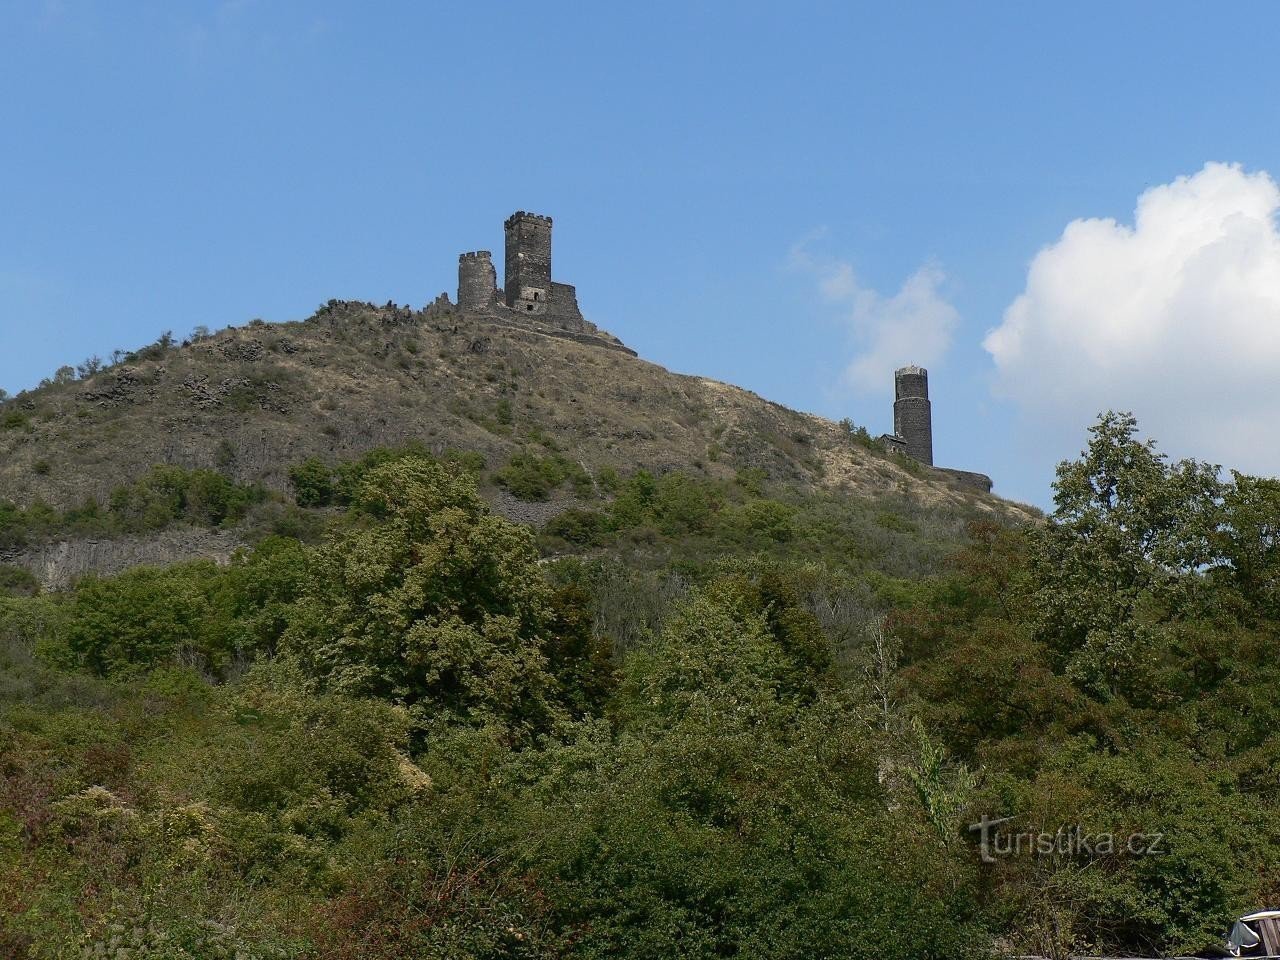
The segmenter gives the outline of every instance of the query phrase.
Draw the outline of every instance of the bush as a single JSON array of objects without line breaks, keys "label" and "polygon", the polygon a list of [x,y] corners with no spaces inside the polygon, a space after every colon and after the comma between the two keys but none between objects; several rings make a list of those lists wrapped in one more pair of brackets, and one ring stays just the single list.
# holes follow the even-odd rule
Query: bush
[{"label": "bush", "polygon": [[90,577],[80,581],[70,599],[66,622],[54,645],[43,648],[54,658],[105,676],[122,675],[148,670],[184,654],[215,670],[226,665],[232,651],[226,648],[225,613],[213,606],[211,593],[220,573],[213,563],[205,561],[159,570],[140,567],[110,579]]},{"label": "bush", "polygon": [[119,487],[110,495],[109,510],[115,524],[126,532],[138,532],[162,529],[177,519],[202,525],[215,526],[243,518],[251,505],[265,499],[265,493],[259,488],[240,486],[214,471],[202,469],[189,470],[180,467],[159,465],[152,468],[151,472],[133,484]]},{"label": "bush", "polygon": [[112,578],[88,577],[78,583],[65,601],[62,626],[48,637],[42,651],[53,661],[107,676],[138,674],[166,664],[186,663],[215,676],[225,675],[229,669],[264,652],[272,653],[292,614],[292,604],[301,592],[307,569],[306,547],[285,538],[267,538],[253,550],[239,553],[226,569],[205,560],[158,569],[138,567]]},{"label": "bush", "polygon": [[508,491],[516,498],[527,502],[548,500],[551,494],[566,481],[571,481],[576,495],[589,497],[593,491],[593,485],[590,475],[578,464],[558,454],[542,457],[528,453],[519,453],[512,456],[507,465],[493,475],[494,482]]},{"label": "bush", "polygon": [[19,411],[14,410],[7,413],[2,417],[0,417],[0,429],[6,430],[27,429],[30,427],[30,421],[28,417]]},{"label": "bush", "polygon": [[588,547],[599,546],[604,542],[607,526],[605,515],[595,511],[574,508],[556,515],[547,521],[542,530],[545,536],[559,539],[573,545]]},{"label": "bush", "polygon": [[288,475],[291,488],[298,507],[312,508],[329,506],[334,501],[335,491],[333,471],[322,461],[317,458],[311,458],[290,468]]},{"label": "bush", "polygon": [[22,567],[0,563],[0,595],[21,596],[31,596],[39,592],[40,584],[36,577],[29,571]]},{"label": "bush", "polygon": [[795,512],[794,508],[775,500],[759,499],[731,507],[721,512],[720,525],[734,537],[744,540],[761,539],[768,543],[785,543],[794,536],[792,518]]},{"label": "bush", "polygon": [[356,696],[385,699],[408,706],[420,729],[500,723],[518,737],[545,728],[561,712],[554,701],[554,680],[545,666],[551,614],[549,587],[541,573],[530,529],[492,515],[477,493],[474,479],[426,459],[404,458],[373,469],[364,481],[357,506],[376,522],[339,533],[313,554],[306,585],[281,644],[321,687]]},{"label": "bush", "polygon": [[539,774],[518,808],[513,833],[539,837],[536,865],[558,923],[575,931],[575,956],[651,958],[749,956],[762,958],[827,957],[866,960],[974,957],[984,955],[984,933],[975,921],[972,879],[940,845],[922,842],[910,817],[883,807],[875,757],[859,724],[834,702],[802,708],[781,693],[790,667],[757,608],[703,594],[689,600],[656,640],[628,657],[614,708],[620,721],[615,733],[600,725],[581,728],[575,741],[550,748],[526,764]]}]

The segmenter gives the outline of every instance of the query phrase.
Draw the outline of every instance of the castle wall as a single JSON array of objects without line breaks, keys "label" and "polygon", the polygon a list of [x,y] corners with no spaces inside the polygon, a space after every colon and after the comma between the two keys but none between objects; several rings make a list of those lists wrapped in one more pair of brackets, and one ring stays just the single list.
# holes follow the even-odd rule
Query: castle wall
[{"label": "castle wall", "polygon": [[887,452],[898,454],[906,454],[906,446],[905,442],[901,437],[894,434],[882,434],[877,440]]},{"label": "castle wall", "polygon": [[489,250],[461,254],[459,258],[458,305],[464,311],[509,314],[512,319],[536,320],[575,334],[597,335],[598,330],[584,319],[573,285],[551,281],[552,218],[521,211],[508,218],[504,224],[505,242],[505,275],[503,289],[496,288],[496,273]]},{"label": "castle wall", "polygon": [[549,319],[562,323],[571,328],[581,328],[585,322],[576,297],[576,289],[573,285],[556,282],[551,283],[551,295],[549,311]]},{"label": "castle wall", "polygon": [[990,476],[976,472],[959,470],[948,468],[938,468],[945,474],[961,485],[986,493],[991,493],[993,489],[993,482]]}]

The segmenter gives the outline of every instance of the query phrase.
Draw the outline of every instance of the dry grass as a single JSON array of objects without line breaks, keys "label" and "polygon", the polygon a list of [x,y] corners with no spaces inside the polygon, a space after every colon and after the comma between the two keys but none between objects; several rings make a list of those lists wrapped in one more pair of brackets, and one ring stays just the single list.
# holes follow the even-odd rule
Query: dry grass
[{"label": "dry grass", "polygon": [[477,449],[493,467],[519,450],[545,446],[562,451],[590,469],[684,469],[726,479],[742,468],[762,468],[775,480],[869,497],[906,495],[927,505],[979,503],[996,512],[1013,508],[996,498],[958,491],[941,475],[922,470],[920,477],[854,443],[838,424],[766,401],[753,393],[709,379],[677,375],[624,352],[449,312],[415,312],[345,304],[305,322],[230,329],[192,345],[174,347],[103,371],[88,380],[36,390],[6,404],[2,414],[21,413],[25,426],[0,431],[0,499],[68,507],[136,478],[157,462],[218,469],[240,482],[285,489],[288,466],[312,456],[335,460],[356,457],[371,448],[417,440],[432,448]]}]

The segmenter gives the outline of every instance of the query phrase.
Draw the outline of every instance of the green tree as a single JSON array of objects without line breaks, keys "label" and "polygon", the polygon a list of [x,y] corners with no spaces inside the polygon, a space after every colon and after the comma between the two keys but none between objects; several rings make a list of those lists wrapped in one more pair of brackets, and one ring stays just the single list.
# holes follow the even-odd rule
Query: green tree
[{"label": "green tree", "polygon": [[79,583],[70,599],[64,626],[47,650],[55,659],[66,659],[103,676],[124,675],[150,669],[184,654],[210,669],[219,670],[227,665],[233,652],[226,644],[225,614],[210,599],[220,573],[212,562],[202,561],[161,570],[139,567],[113,578],[90,577]]},{"label": "green tree", "polygon": [[526,528],[492,515],[477,493],[474,479],[427,460],[407,458],[371,470],[361,491],[359,505],[374,521],[341,531],[312,554],[308,579],[282,644],[321,686],[351,695],[376,697],[407,705],[420,729],[455,724],[502,723],[517,737],[546,727],[560,714],[546,653],[552,616],[550,588],[540,572],[533,536]]},{"label": "green tree", "polygon": [[1105,413],[1090,430],[1091,438],[1082,458],[1058,466],[1052,521],[1041,530],[1035,555],[1041,587],[1033,597],[1040,615],[1040,636],[1070,662],[1070,671],[1093,693],[1104,698],[1122,692],[1142,699],[1160,695],[1155,670],[1161,646],[1158,625],[1169,605],[1184,606],[1202,584],[1195,571],[1214,561],[1213,540],[1222,518],[1221,501],[1225,491],[1214,466],[1187,459],[1170,465],[1152,441],[1137,440],[1138,423],[1131,414]]},{"label": "green tree", "polygon": [[333,472],[330,467],[318,458],[313,457],[289,469],[289,480],[297,506],[311,508],[328,506],[333,502],[335,494]]},{"label": "green tree", "polygon": [[647,958],[749,956],[759,958],[943,958],[981,955],[982,940],[965,871],[941,845],[927,840],[924,816],[891,813],[877,781],[875,750],[838,697],[804,704],[790,691],[792,665],[759,606],[735,583],[691,597],[658,638],[628,656],[614,710],[619,726],[613,735],[600,725],[584,726],[578,739],[526,761],[539,772],[515,813],[519,832],[539,838],[536,862],[561,925],[576,932],[574,956]]},{"label": "green tree", "polygon": [[1233,482],[1224,499],[1224,520],[1217,532],[1216,541],[1227,569],[1255,618],[1259,615],[1280,620],[1280,479],[1253,477],[1234,472]]}]

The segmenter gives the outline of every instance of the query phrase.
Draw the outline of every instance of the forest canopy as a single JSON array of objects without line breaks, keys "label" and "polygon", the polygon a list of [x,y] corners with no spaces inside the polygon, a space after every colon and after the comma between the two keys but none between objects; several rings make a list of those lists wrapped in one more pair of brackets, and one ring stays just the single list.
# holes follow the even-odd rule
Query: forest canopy
[{"label": "forest canopy", "polygon": [[[570,481],[605,489],[596,505],[559,517],[540,534],[495,514],[479,493],[476,463],[411,451],[368,459],[359,469],[308,465],[295,471],[298,506],[325,509],[326,532],[316,542],[266,535],[224,567],[206,561],[83,579],[67,592],[42,593],[17,579],[0,593],[0,951],[13,957],[482,958],[978,958],[999,952],[1192,952],[1217,943],[1234,915],[1280,901],[1280,566],[1280,482],[1163,457],[1127,414],[1106,414],[1093,426],[1087,450],[1058,469],[1052,515],[1021,527],[975,522],[945,565],[881,557],[914,535],[915,519],[842,520],[830,502],[768,487],[758,477],[719,487],[678,473]],[[131,525],[179,512],[219,523],[260,496],[201,476],[159,471],[108,511]],[[1159,838],[1154,850],[1077,848],[984,855],[971,823],[1010,816],[1008,832]],[[550,474],[526,458],[500,476],[508,490]]]}]

